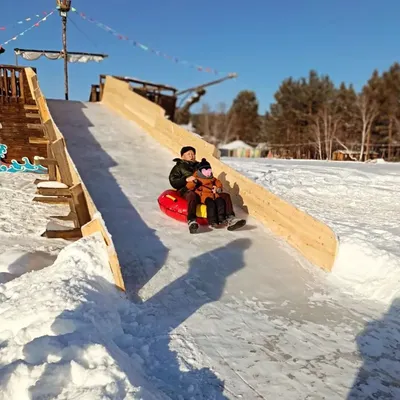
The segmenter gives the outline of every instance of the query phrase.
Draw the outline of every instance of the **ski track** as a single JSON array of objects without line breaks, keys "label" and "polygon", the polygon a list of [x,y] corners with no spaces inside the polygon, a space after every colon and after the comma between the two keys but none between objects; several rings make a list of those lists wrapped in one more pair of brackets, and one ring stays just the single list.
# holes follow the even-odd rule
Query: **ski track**
[{"label": "ski track", "polygon": [[187,227],[163,215],[158,208],[157,197],[168,185],[168,175],[174,156],[136,126],[99,104],[51,100],[49,106],[53,117],[66,138],[69,151],[113,238],[121,263],[131,305],[120,317],[125,339],[118,342],[118,346],[142,367],[150,382],[172,399],[344,399],[366,399],[373,395],[383,398],[399,398],[400,392],[398,386],[399,326],[397,320],[398,305],[395,301],[387,310],[381,304],[345,294],[328,280],[324,273],[312,267],[279,240],[273,237],[254,220],[248,219],[248,228],[236,232],[218,231],[189,235]]}]

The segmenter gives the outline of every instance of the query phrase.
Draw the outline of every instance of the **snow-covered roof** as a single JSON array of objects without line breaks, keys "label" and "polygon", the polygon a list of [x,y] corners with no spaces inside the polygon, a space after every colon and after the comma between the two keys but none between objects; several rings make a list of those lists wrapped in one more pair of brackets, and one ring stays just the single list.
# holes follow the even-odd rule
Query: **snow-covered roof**
[{"label": "snow-covered roof", "polygon": [[253,149],[253,147],[240,140],[236,140],[227,144],[223,144],[219,146],[219,149],[228,150],[232,150],[245,148],[246,149]]}]

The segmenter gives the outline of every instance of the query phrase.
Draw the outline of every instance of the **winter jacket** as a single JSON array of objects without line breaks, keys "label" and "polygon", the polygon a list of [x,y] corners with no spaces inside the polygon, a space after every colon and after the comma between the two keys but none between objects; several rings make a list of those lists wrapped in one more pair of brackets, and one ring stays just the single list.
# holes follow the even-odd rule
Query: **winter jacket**
[{"label": "winter jacket", "polygon": [[199,163],[197,161],[193,162],[183,160],[179,158],[175,158],[173,161],[177,163],[172,169],[169,175],[169,181],[172,187],[178,190],[182,196],[188,190],[186,186],[186,179],[194,174]]},{"label": "winter jacket", "polygon": [[219,197],[219,193],[212,193],[213,186],[216,186],[221,193],[223,185],[221,181],[214,177],[210,178],[200,177],[198,170],[192,175],[196,178],[197,182],[194,181],[185,183],[188,190],[194,190],[200,197],[202,205],[203,203],[204,205],[207,198],[215,199]]}]

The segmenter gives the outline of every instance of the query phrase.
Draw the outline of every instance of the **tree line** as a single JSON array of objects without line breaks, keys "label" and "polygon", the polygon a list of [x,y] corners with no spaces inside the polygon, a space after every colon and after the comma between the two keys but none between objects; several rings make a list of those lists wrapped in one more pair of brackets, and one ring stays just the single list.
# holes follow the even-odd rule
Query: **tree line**
[{"label": "tree line", "polygon": [[255,91],[243,91],[238,94],[229,109],[225,104],[219,104],[214,111],[205,103],[200,113],[191,115],[192,122],[198,133],[207,139],[225,143],[238,138],[250,144],[267,143],[271,149],[276,149],[294,158],[308,158],[331,159],[334,150],[344,150],[361,160],[368,158],[373,152],[390,160],[400,160],[400,64],[396,63],[381,74],[376,70],[358,93],[352,85],[341,84],[337,87],[327,75],[320,75],[312,69],[308,76],[297,79],[291,77],[283,81],[274,95],[274,101],[265,115],[259,115],[259,104]]}]

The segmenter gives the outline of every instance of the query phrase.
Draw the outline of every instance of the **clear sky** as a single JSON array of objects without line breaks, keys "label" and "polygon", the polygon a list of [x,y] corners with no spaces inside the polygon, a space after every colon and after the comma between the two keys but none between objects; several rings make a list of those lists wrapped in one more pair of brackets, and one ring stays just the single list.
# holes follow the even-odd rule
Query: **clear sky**
[{"label": "clear sky", "polygon": [[[74,7],[117,31],[154,49],[196,64],[226,72],[238,72],[238,80],[228,81],[209,89],[204,99],[213,106],[222,101],[229,105],[239,91],[245,89],[256,91],[260,104],[260,113],[267,109],[283,78],[305,76],[311,68],[328,75],[336,82],[352,82],[358,90],[375,69],[384,70],[400,58],[400,2],[396,0],[282,0],[115,0],[111,1],[71,0]],[[88,100],[91,83],[97,83],[99,74],[127,75],[171,85],[181,89],[215,79],[215,75],[194,70],[134,47],[71,13],[70,18],[77,24],[68,23],[69,40],[68,50],[106,53],[110,58],[99,64],[70,64],[70,98],[76,100]],[[6,26],[6,30],[0,30],[0,44],[29,27],[31,23],[13,26],[17,21],[55,8],[55,0],[3,0],[0,5],[0,26]],[[7,52],[0,56],[0,64],[15,64],[13,47],[55,50],[61,49],[61,20],[57,14],[50,17],[45,23],[6,45]],[[41,86],[47,98],[63,98],[63,61],[42,60],[31,62],[20,59],[21,64],[37,67]]]}]

